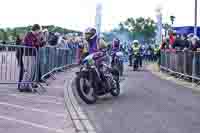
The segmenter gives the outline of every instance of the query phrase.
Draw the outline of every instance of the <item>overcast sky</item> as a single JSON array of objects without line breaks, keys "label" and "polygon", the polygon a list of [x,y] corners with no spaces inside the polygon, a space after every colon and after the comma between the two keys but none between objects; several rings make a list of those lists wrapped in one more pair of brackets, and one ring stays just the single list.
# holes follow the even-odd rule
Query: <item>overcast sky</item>
[{"label": "overcast sky", "polygon": [[[82,30],[89,26],[94,25],[95,21],[95,7],[97,3],[101,2],[103,7],[102,30],[109,30],[117,25],[119,22],[124,20],[128,17],[137,17],[142,16],[147,17],[151,17],[155,19],[155,10],[158,5],[161,5],[163,9],[163,21],[169,21],[169,16],[172,15],[176,16],[176,20],[175,25],[178,26],[189,25],[193,25],[194,15],[194,0],[0,0],[1,5],[0,10],[0,27],[4,27],[25,26],[31,24],[37,23],[42,24],[51,24],[60,26],[72,29]],[[200,2],[198,3],[199,7],[198,12],[200,17]],[[198,24],[200,25],[200,20]]]}]

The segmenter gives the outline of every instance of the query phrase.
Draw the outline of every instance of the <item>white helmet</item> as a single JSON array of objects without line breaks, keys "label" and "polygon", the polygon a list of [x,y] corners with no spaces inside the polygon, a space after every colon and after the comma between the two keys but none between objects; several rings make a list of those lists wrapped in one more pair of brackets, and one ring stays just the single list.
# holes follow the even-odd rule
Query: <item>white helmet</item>
[{"label": "white helmet", "polygon": [[134,40],[133,42],[135,45],[135,43],[139,44],[139,41],[138,40]]}]

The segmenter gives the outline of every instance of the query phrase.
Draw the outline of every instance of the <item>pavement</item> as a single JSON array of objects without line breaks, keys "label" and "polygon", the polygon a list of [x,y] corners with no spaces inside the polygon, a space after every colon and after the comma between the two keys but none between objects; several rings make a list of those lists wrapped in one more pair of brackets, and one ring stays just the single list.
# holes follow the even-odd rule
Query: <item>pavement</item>
[{"label": "pavement", "polygon": [[125,79],[121,84],[122,92],[120,96],[116,98],[111,97],[113,96],[108,95],[99,99],[97,104],[91,105],[87,105],[81,101],[79,97],[76,94],[80,106],[87,116],[94,128],[97,133],[200,133],[200,105],[199,107],[200,100],[200,95],[194,95],[191,90],[186,87],[181,86],[171,81],[162,79],[156,76],[149,71],[145,69],[138,72],[133,72],[131,68],[126,68],[124,77]]},{"label": "pavement", "polygon": [[0,133],[28,133],[26,132],[33,133],[74,133],[76,132],[75,128],[65,104],[64,93],[64,86],[66,81],[70,80],[73,73],[73,69],[66,72],[62,72],[55,75],[56,80],[48,79],[49,86],[45,86],[47,92],[41,94],[21,93],[18,92],[15,86],[11,85],[0,86]]}]

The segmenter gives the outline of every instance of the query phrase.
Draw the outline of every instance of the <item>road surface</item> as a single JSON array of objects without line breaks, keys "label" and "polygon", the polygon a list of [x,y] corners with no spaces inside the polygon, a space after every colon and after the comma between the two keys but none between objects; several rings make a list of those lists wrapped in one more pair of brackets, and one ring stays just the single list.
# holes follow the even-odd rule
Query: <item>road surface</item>
[{"label": "road surface", "polygon": [[47,92],[41,94],[25,93],[19,93],[17,89],[10,88],[10,86],[0,88],[0,133],[57,133],[75,133],[75,129],[69,114],[66,108],[64,100],[64,85],[66,80],[69,80],[74,72],[70,71],[62,73],[55,75],[56,80],[47,80],[50,84],[49,86],[45,86]]},{"label": "road surface", "polygon": [[122,94],[118,98],[114,98],[110,96],[107,96],[99,100],[97,104],[93,105],[87,105],[82,102],[80,104],[81,106],[88,116],[92,123],[95,127],[98,133],[200,133],[200,96],[194,95],[190,89],[179,86],[169,81],[162,80],[151,73],[145,70],[138,72],[133,72],[132,69],[128,68],[125,73],[126,80],[122,82]]}]

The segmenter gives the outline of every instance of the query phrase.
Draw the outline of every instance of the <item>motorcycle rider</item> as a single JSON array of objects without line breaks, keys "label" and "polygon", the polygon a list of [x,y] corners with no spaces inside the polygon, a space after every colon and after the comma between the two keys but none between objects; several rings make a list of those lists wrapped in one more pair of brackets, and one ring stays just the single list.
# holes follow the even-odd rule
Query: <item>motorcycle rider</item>
[{"label": "motorcycle rider", "polygon": [[[99,60],[95,60],[95,61],[97,65],[97,67],[100,71],[100,68],[102,60],[106,61],[107,63],[107,58],[105,56],[105,49],[106,49],[108,45],[107,44],[102,37],[98,37],[97,32],[95,28],[88,28],[87,30],[86,28],[85,34],[85,38],[88,43],[88,55],[90,54],[94,54],[95,52],[95,56],[100,57],[102,57],[97,59]],[[102,72],[100,76],[102,78],[99,80],[103,80],[103,81],[106,80],[102,77],[104,77]],[[100,81],[98,81],[100,82],[102,81]]]},{"label": "motorcycle rider", "polygon": [[116,55],[116,52],[120,51],[120,40],[118,38],[114,38],[116,39],[113,39],[112,48],[112,57],[111,66],[114,62],[114,59]]},{"label": "motorcycle rider", "polygon": [[130,43],[128,46],[128,56],[129,62],[129,66],[133,66],[132,65],[133,51],[132,46]]},{"label": "motorcycle rider", "polygon": [[87,30],[86,28],[85,34],[85,38],[88,43],[88,55],[91,54],[96,53],[101,51],[105,51],[105,50],[108,46],[107,44],[104,40],[102,36],[98,36],[97,33],[97,32],[95,28],[88,28]]},{"label": "motorcycle rider", "polygon": [[114,38],[113,40],[112,47],[112,51],[116,52],[120,50],[120,40],[118,38]]},{"label": "motorcycle rider", "polygon": [[132,49],[133,55],[134,57],[138,58],[138,62],[140,67],[142,67],[142,53],[141,55],[142,50],[141,45],[140,45],[138,40],[134,40],[132,45]]},{"label": "motorcycle rider", "polygon": [[155,45],[154,50],[154,61],[157,61],[158,59],[159,50],[160,50],[158,45]]}]

